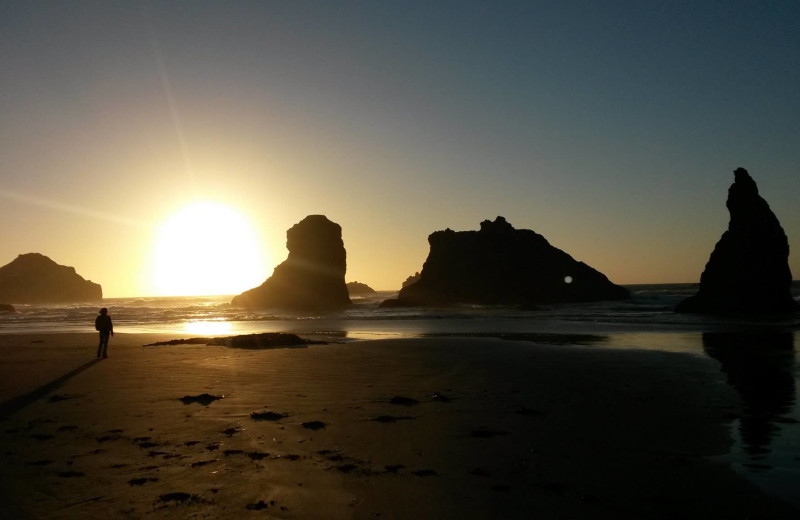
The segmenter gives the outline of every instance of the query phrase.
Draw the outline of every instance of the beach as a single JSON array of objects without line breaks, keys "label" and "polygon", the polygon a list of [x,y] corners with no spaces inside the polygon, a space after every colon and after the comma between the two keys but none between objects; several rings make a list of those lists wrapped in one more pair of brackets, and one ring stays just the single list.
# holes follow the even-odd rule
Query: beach
[{"label": "beach", "polygon": [[173,334],[117,334],[111,341],[108,360],[95,361],[96,335],[88,333],[0,334],[2,486],[6,517],[35,518],[621,518],[795,518],[798,512],[734,472],[723,458],[731,446],[730,424],[741,412],[740,399],[714,359],[681,353],[612,349],[483,337],[404,338],[259,350],[200,345],[142,346],[177,336]]}]

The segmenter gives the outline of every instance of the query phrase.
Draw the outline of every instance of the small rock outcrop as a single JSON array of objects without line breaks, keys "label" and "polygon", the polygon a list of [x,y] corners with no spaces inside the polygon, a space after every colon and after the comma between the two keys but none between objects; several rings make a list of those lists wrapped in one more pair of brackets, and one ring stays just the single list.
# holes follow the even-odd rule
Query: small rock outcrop
[{"label": "small rock outcrop", "polygon": [[346,284],[348,291],[349,295],[353,296],[356,295],[363,295],[374,294],[376,291],[366,284],[355,281]]},{"label": "small rock outcrop", "polygon": [[341,307],[351,303],[344,279],[346,270],[346,254],[339,225],[329,220],[323,215],[310,215],[287,231],[287,240],[288,258],[274,269],[273,275],[262,284],[235,297],[232,301],[233,306],[249,308],[324,309]]},{"label": "small rock outcrop", "polygon": [[729,226],[717,243],[701,276],[699,293],[678,304],[676,312],[711,314],[772,314],[790,312],[798,309],[798,305],[791,296],[792,275],[788,264],[789,246],[787,237],[778,220],[765,200],[760,196],[755,182],[744,168],[737,168],[734,172],[735,179],[728,192],[727,207],[730,214]]},{"label": "small rock outcrop", "polygon": [[17,313],[15,309],[12,305],[8,304],[0,304],[0,314],[10,314]]},{"label": "small rock outcrop", "polygon": [[420,272],[416,272],[415,274],[410,276],[403,282],[401,287],[404,288],[415,283],[419,280],[421,275]]},{"label": "small rock outcrop", "polygon": [[77,274],[73,267],[59,265],[48,257],[38,253],[30,253],[20,255],[10,263],[0,268],[0,300],[15,303],[61,303],[97,301],[102,299],[102,289],[100,285],[87,280]]},{"label": "small rock outcrop", "polygon": [[397,299],[384,301],[383,306],[447,305],[463,303],[472,304],[512,304],[529,305],[568,302],[627,299],[631,296],[627,290],[610,282],[606,276],[551,245],[544,237],[530,230],[517,230],[501,216],[494,221],[483,221],[479,231],[456,232],[449,229],[432,233],[429,237],[430,251],[418,281],[401,289]]}]

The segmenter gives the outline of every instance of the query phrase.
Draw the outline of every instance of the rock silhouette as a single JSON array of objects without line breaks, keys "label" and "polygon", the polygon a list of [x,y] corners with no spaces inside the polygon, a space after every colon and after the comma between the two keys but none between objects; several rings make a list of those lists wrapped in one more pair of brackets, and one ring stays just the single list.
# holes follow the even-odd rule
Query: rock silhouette
[{"label": "rock silhouette", "polygon": [[387,300],[383,306],[413,305],[490,304],[511,304],[532,305],[548,303],[627,299],[631,296],[627,290],[610,282],[606,276],[551,245],[544,237],[530,230],[516,229],[501,216],[494,221],[483,221],[479,231],[456,232],[449,229],[432,233],[429,237],[430,251],[418,281],[401,289],[397,300]]},{"label": "rock silhouette", "polygon": [[372,288],[366,284],[355,281],[346,284],[348,291],[349,295],[357,295],[374,294],[376,291]]},{"label": "rock silhouette", "polygon": [[59,265],[48,257],[38,253],[30,253],[20,255],[10,263],[0,268],[0,300],[13,303],[60,303],[97,301],[102,299],[102,289],[100,285],[87,280],[77,274],[73,267]]},{"label": "rock silhouette", "polygon": [[420,272],[416,272],[415,274],[408,277],[407,277],[405,281],[403,282],[401,287],[404,288],[417,282],[421,276]]},{"label": "rock silhouette", "polygon": [[232,301],[232,305],[242,307],[253,308],[324,309],[344,306],[351,303],[344,279],[346,268],[346,254],[341,235],[341,227],[323,215],[310,215],[287,231],[287,248],[289,252],[288,258],[274,269],[273,275],[260,286],[236,296]]},{"label": "rock silhouette", "polygon": [[778,220],[765,200],[759,195],[757,185],[744,168],[737,168],[734,173],[735,179],[728,192],[727,207],[730,214],[729,226],[717,243],[701,276],[699,293],[678,304],[676,312],[715,314],[769,314],[791,312],[799,308],[790,293],[792,275],[788,264],[789,248],[787,237]]},{"label": "rock silhouette", "polygon": [[15,309],[12,305],[8,304],[0,304],[0,313],[16,313]]}]

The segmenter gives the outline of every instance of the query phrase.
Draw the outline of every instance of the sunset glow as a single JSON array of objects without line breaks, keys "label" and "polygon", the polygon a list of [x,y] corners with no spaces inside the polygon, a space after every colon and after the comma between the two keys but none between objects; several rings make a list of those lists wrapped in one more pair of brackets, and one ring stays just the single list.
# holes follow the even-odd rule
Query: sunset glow
[{"label": "sunset glow", "polygon": [[181,209],[168,219],[158,230],[153,253],[155,288],[159,295],[181,295],[234,294],[260,284],[267,276],[267,267],[257,234],[248,220],[230,207],[211,202],[198,202]]}]

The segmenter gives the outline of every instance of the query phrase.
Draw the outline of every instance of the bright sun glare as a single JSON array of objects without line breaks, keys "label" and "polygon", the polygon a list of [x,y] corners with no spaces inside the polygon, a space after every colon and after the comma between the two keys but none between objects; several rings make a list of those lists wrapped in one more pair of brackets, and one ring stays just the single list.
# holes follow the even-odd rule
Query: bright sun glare
[{"label": "bright sun glare", "polygon": [[198,202],[183,208],[173,215],[159,228],[154,251],[155,286],[160,295],[208,295],[235,294],[259,285],[266,277],[266,266],[257,234],[246,218],[231,208],[217,203],[207,202]]}]

